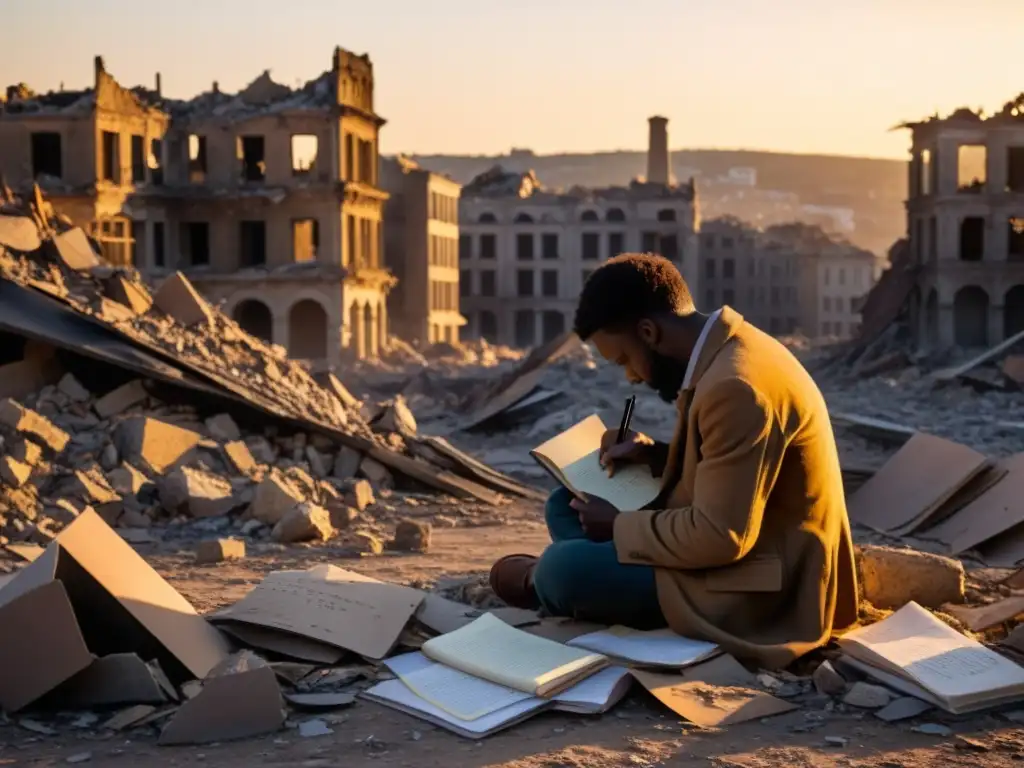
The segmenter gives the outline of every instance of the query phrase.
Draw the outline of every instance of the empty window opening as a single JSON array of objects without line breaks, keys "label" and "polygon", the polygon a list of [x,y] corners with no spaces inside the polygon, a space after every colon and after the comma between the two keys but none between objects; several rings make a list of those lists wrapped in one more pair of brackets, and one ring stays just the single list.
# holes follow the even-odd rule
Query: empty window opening
[{"label": "empty window opening", "polygon": [[660,235],[660,249],[661,255],[670,260],[675,261],[679,259],[678,237],[674,234]]},{"label": "empty window opening", "polygon": [[957,178],[958,192],[979,192],[984,188],[987,174],[987,148],[983,145],[960,145],[958,149],[958,174]]},{"label": "empty window opening", "polygon": [[164,222],[154,222],[153,231],[153,265],[156,267],[164,267],[166,264],[165,227]]},{"label": "empty window opening", "polygon": [[514,223],[533,223],[534,221],[533,217],[529,213],[521,212],[515,215],[514,219]]},{"label": "empty window opening", "polygon": [[184,222],[182,226],[182,241],[186,264],[190,266],[201,266],[210,264],[210,251],[209,224],[205,222]]},{"label": "empty window opening", "polygon": [[162,140],[154,138],[150,142],[147,163],[150,173],[151,182],[158,185],[163,183],[162,152]]},{"label": "empty window opening", "polygon": [[240,221],[240,264],[244,267],[260,266],[266,264],[266,225],[264,221],[256,220]]},{"label": "empty window opening", "polygon": [[55,132],[39,132],[31,134],[31,157],[33,178],[43,177],[62,178],[62,158],[61,135]]},{"label": "empty window opening", "polygon": [[517,295],[521,297],[532,297],[534,294],[534,274],[532,270],[517,270]]},{"label": "empty window opening", "polygon": [[467,260],[472,258],[472,239],[470,235],[466,234],[460,234],[458,244],[458,256],[459,260]]},{"label": "empty window opening", "polygon": [[558,272],[554,270],[544,270],[542,273],[542,294],[544,297],[557,298],[558,294]]},{"label": "empty window opening", "polygon": [[1024,146],[1012,146],[1007,148],[1007,191],[1016,192],[1024,192]]},{"label": "empty window opening", "polygon": [[103,180],[110,181],[114,183],[120,183],[120,154],[119,152],[120,136],[117,132],[102,131],[102,155],[101,159],[102,167],[102,176]]},{"label": "empty window opening", "polygon": [[582,213],[580,217],[581,221],[591,222],[599,220],[598,214],[592,210],[587,210]]},{"label": "empty window opening", "polygon": [[534,239],[532,234],[518,234],[516,238],[517,260],[534,260]]},{"label": "empty window opening", "polygon": [[555,311],[545,311],[542,315],[542,336],[544,342],[552,341],[565,332],[565,317],[563,313]]},{"label": "empty window opening", "polygon": [[204,183],[207,172],[207,144],[206,137],[194,134],[188,136],[188,153],[189,183]]},{"label": "empty window opening", "polygon": [[1011,217],[1008,222],[1008,260],[1015,261],[1024,261],[1024,217]]},{"label": "empty window opening", "polygon": [[496,272],[493,270],[485,270],[480,272],[480,296],[485,297],[496,297]]},{"label": "empty window opening", "polygon": [[626,220],[625,214],[621,208],[610,208],[606,214],[606,221],[613,222],[622,222]]},{"label": "empty window opening", "polygon": [[608,234],[608,249],[609,257],[614,257],[624,252],[625,252],[624,238],[624,234],[620,232],[613,232]]},{"label": "empty window opening", "polygon": [[599,259],[600,238],[598,233],[583,233],[581,243],[582,247],[581,258],[584,260],[595,260]]},{"label": "empty window opening", "polygon": [[130,246],[131,250],[130,257],[130,264],[142,266],[146,263],[146,225],[145,221],[137,220],[132,219],[129,223],[129,229],[131,241]]},{"label": "empty window opening", "polygon": [[919,173],[918,184],[920,193],[923,197],[932,194],[934,190],[933,177],[933,170],[935,166],[933,162],[931,149],[924,149],[920,152],[919,159]]},{"label": "empty window opening", "polygon": [[[322,305],[312,299],[305,299],[296,303],[289,312],[288,351],[291,357],[303,360],[320,360],[327,357],[328,349],[328,316]],[[363,329],[365,336],[365,354],[373,353],[372,344],[373,336],[372,313],[368,304],[363,316]]]},{"label": "empty window opening", "polygon": [[273,319],[271,311],[268,306],[259,300],[249,299],[239,303],[232,312],[232,316],[241,328],[253,336],[269,343],[272,342]]},{"label": "empty window opening", "polygon": [[480,236],[480,259],[496,259],[496,236],[493,234],[484,234]]},{"label": "empty window opening", "polygon": [[641,251],[645,253],[659,253],[659,238],[657,233],[653,232],[643,232],[641,239]]},{"label": "empty window opening", "polygon": [[291,136],[291,165],[293,175],[307,175],[315,171],[318,151],[318,139],[316,135],[299,134]]},{"label": "empty window opening", "polygon": [[960,230],[959,256],[961,260],[973,262],[981,261],[984,253],[984,240],[985,220],[981,217],[965,217],[961,223]]},{"label": "empty window opening", "polygon": [[480,337],[490,341],[496,340],[497,334],[497,329],[498,325],[496,316],[494,312],[484,310],[479,313],[479,333]]},{"label": "empty window opening", "polygon": [[478,223],[496,223],[497,220],[495,215],[489,212],[485,212],[480,215],[478,219]]},{"label": "empty window opening", "polygon": [[1018,284],[1008,290],[1005,294],[1003,301],[1003,328],[1004,338],[1009,338],[1024,331],[1024,284]]},{"label": "empty window opening", "polygon": [[534,312],[529,310],[519,310],[515,312],[514,321],[514,334],[515,344],[519,347],[524,348],[532,346],[535,342],[536,322],[536,316]]},{"label": "empty window opening", "polygon": [[542,234],[542,259],[549,260],[554,260],[558,259],[559,242],[559,238],[558,234]]},{"label": "empty window opening", "polygon": [[348,266],[356,263],[357,241],[357,229],[356,216],[349,214],[346,218],[346,246],[342,266]]},{"label": "empty window opening", "polygon": [[259,182],[264,180],[266,172],[265,153],[265,145],[263,136],[239,136],[236,145],[237,158],[240,162],[241,177],[244,182]]},{"label": "empty window opening", "polygon": [[146,167],[144,145],[144,136],[132,135],[130,138],[131,162],[131,179],[134,184],[140,184],[145,182],[145,171]]},{"label": "empty window opening", "polygon": [[977,286],[965,286],[957,291],[954,297],[954,340],[957,345],[968,348],[983,348],[989,346],[988,336],[989,312],[989,296],[985,290]]},{"label": "empty window opening", "polygon": [[358,181],[371,185],[375,183],[375,167],[374,146],[372,141],[360,139],[358,144],[359,160],[359,168]]},{"label": "empty window opening", "polygon": [[472,295],[472,271],[463,269],[465,270],[460,270],[459,279],[459,294],[460,298],[468,297]]},{"label": "empty window opening", "polygon": [[672,222],[676,221],[676,212],[671,209],[662,209],[657,212],[657,220],[661,222]]},{"label": "empty window opening", "polygon": [[292,222],[293,234],[293,258],[295,262],[307,262],[316,260],[319,243],[318,220],[311,218],[297,219]]},{"label": "empty window opening", "polygon": [[132,262],[132,240],[131,223],[125,219],[118,218],[114,219],[105,219],[94,222],[89,226],[90,232],[99,244],[102,255],[106,261],[115,266],[130,266]]}]

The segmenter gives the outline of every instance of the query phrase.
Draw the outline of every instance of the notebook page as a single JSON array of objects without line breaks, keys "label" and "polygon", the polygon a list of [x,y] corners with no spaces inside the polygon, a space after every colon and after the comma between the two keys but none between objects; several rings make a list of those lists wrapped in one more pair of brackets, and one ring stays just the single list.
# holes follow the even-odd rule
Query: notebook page
[{"label": "notebook page", "polygon": [[388,659],[384,663],[412,692],[432,705],[463,721],[475,720],[511,705],[532,698],[529,694],[507,688],[467,674],[430,660],[421,653],[415,652]]},{"label": "notebook page", "polygon": [[634,511],[642,508],[654,500],[661,491],[661,479],[653,476],[649,467],[640,465],[628,465],[617,467],[614,476],[609,477],[605,468],[600,465],[599,451],[595,451],[562,468],[563,474],[573,487],[584,494],[596,496],[604,499],[621,511]]},{"label": "notebook page", "polygon": [[912,602],[880,622],[849,633],[838,640],[841,647],[862,657],[858,649],[864,649],[905,674],[943,699],[991,695],[1010,687],[1024,686],[1024,669],[944,624],[918,605]]},{"label": "notebook page", "polygon": [[553,697],[557,708],[557,704],[583,705],[595,708],[602,708],[608,704],[609,700],[624,677],[630,676],[627,669],[620,667],[608,667]]},{"label": "notebook page", "polygon": [[572,677],[584,670],[603,664],[605,657],[529,634],[509,626],[491,614],[484,614],[465,627],[429,640],[422,646],[422,651],[427,657],[472,675],[533,695],[541,688],[553,681]]},{"label": "notebook page", "polygon": [[592,453],[599,452],[602,437],[607,428],[598,415],[594,414],[538,446],[533,452],[545,457],[557,467],[561,469]]},{"label": "notebook page", "polygon": [[526,715],[547,705],[545,700],[531,697],[471,721],[462,721],[417,696],[399,680],[387,680],[379,683],[368,690],[365,695],[381,702],[388,702],[403,710],[415,715],[419,715],[442,726],[449,725],[454,729],[476,735],[484,735],[514,721],[521,719]]},{"label": "notebook page", "polygon": [[682,667],[700,662],[718,651],[718,646],[712,643],[686,638],[666,629],[650,631],[640,631],[620,626],[587,634],[569,641],[568,645],[583,648],[625,661],[643,665],[674,667]]}]

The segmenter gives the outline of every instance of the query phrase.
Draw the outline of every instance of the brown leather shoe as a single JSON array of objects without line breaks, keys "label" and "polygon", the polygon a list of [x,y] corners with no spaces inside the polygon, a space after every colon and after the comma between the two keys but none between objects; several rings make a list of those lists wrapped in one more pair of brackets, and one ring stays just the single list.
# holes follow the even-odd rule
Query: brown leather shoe
[{"label": "brown leather shoe", "polygon": [[495,595],[509,606],[529,610],[535,610],[540,607],[532,582],[532,574],[537,561],[536,556],[521,554],[513,554],[502,557],[492,566],[489,579],[491,588]]}]

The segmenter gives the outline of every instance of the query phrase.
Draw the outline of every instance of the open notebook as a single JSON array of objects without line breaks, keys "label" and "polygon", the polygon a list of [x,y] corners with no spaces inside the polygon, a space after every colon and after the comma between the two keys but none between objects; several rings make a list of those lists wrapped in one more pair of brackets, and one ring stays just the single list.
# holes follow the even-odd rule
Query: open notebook
[{"label": "open notebook", "polygon": [[1024,699],[1024,668],[949,627],[917,604],[911,602],[882,621],[847,633],[838,639],[838,643],[853,665],[884,683],[930,702],[954,714],[961,714]]},{"label": "open notebook", "polygon": [[562,485],[578,497],[586,498],[588,494],[605,499],[621,511],[639,510],[654,501],[661,491],[661,480],[653,476],[647,466],[619,466],[611,478],[600,464],[599,457],[602,436],[607,429],[598,415],[594,414],[564,432],[550,439],[530,452],[531,456]]},{"label": "open notebook", "polygon": [[642,631],[620,626],[612,627],[582,635],[568,641],[568,645],[596,652],[627,664],[649,667],[681,668],[700,663],[721,652],[716,644],[680,636],[669,629]]},{"label": "open notebook", "polygon": [[465,673],[533,696],[550,697],[607,666],[608,660],[605,656],[574,648],[515,629],[491,614],[484,614],[464,627],[428,640],[421,648],[424,656]]}]

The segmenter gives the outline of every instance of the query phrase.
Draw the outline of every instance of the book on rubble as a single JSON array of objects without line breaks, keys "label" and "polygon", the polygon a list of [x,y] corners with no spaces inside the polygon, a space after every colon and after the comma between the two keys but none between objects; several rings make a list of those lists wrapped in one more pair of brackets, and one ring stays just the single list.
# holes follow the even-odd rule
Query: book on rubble
[{"label": "book on rubble", "polygon": [[548,698],[608,666],[608,657],[582,649],[571,648],[563,644],[527,633],[510,626],[488,612],[460,629],[433,638],[424,643],[421,650],[426,657],[467,674],[537,697]]},{"label": "book on rubble", "polygon": [[616,468],[615,474],[610,477],[599,461],[602,436],[607,430],[600,417],[594,414],[530,451],[530,455],[559,483],[576,496],[584,499],[591,495],[604,499],[621,511],[639,510],[654,501],[661,492],[661,480],[652,475],[649,467],[641,465],[626,465]]},{"label": "book on rubble", "polygon": [[383,681],[361,694],[363,698],[425,720],[467,738],[482,738],[514,725],[536,714],[550,709],[581,714],[599,714],[607,711],[622,699],[634,679],[623,667],[607,667],[549,699],[541,698],[486,681],[431,660],[418,651],[390,658],[384,662],[397,679]]},{"label": "book on rubble", "polygon": [[905,693],[919,698],[954,714],[963,714],[1024,699],[1024,668],[947,625],[916,603],[911,602],[876,624],[856,629],[838,638],[839,645],[851,665],[879,681]]}]

